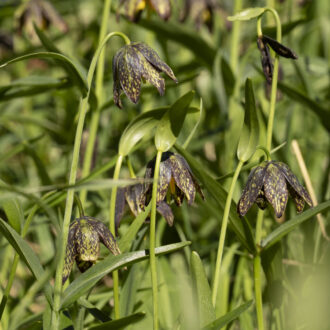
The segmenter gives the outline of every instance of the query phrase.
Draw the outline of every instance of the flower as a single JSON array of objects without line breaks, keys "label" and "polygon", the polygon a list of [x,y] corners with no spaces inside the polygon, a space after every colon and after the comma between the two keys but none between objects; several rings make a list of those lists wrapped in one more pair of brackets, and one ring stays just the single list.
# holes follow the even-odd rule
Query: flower
[{"label": "flower", "polygon": [[92,266],[98,259],[100,248],[100,242],[104,244],[115,256],[121,253],[114,238],[109,229],[100,221],[91,217],[85,216],[75,220],[70,226],[64,267],[62,277],[62,283],[65,283],[71,272],[74,260],[82,273]]},{"label": "flower", "polygon": [[298,213],[302,212],[306,201],[308,205],[312,206],[312,201],[308,193],[305,189],[299,182],[297,178],[285,163],[274,161],[266,161],[259,166],[252,170],[248,178],[247,182],[237,206],[237,210],[240,216],[244,216],[255,202],[259,208],[264,209],[266,208],[269,202],[274,209],[276,217],[279,218],[284,214],[289,194],[293,199]]},{"label": "flower", "polygon": [[146,44],[139,42],[134,42],[119,49],[115,55],[112,62],[114,86],[113,88],[114,96],[114,102],[120,109],[122,106],[120,98],[121,90],[123,90],[127,96],[133,103],[137,103],[140,97],[141,83],[142,77],[144,79],[156,87],[161,95],[163,95],[165,90],[165,80],[160,76],[160,72],[165,72],[173,81],[178,82],[172,70],[167,64],[163,62],[155,51]]},{"label": "flower", "polygon": [[[176,204],[180,206],[185,196],[189,205],[190,205],[195,201],[196,190],[204,200],[204,196],[200,187],[192,173],[191,169],[185,159],[181,155],[170,152],[166,152],[162,154],[159,172],[159,181],[157,189],[157,195],[156,199],[157,207],[157,211],[163,215],[170,226],[174,225],[173,224],[174,217],[170,207],[167,203],[166,198],[169,191],[169,198],[167,199],[173,198]],[[152,188],[152,183],[147,182],[144,186],[143,202],[142,205],[146,205],[151,200]],[[145,176],[146,179],[150,179],[154,177],[155,158],[147,164]]]},{"label": "flower", "polygon": [[216,1],[212,0],[186,0],[184,10],[181,15],[180,22],[184,22],[189,15],[194,22],[197,30],[199,30],[202,24],[205,24],[208,28],[211,33],[213,26],[213,20],[214,12],[217,7]]},{"label": "flower", "polygon": [[34,39],[36,37],[35,34],[33,24],[34,23],[41,29],[47,29],[51,23],[58,28],[62,32],[66,32],[68,29],[67,25],[63,19],[58,13],[55,9],[50,2],[41,0],[30,0],[25,2],[20,6],[16,15],[18,18],[18,29],[21,34],[23,27],[30,38]]},{"label": "flower", "polygon": [[[136,216],[143,211],[146,205],[145,188],[143,184],[140,183],[126,187],[118,189],[117,193],[115,217],[116,231],[119,226],[121,219],[124,213],[125,204],[127,203],[132,213]],[[174,216],[170,207],[164,200],[158,204],[156,209],[165,219],[171,227],[173,224]]]},{"label": "flower", "polygon": [[171,15],[171,5],[170,0],[121,0],[117,12],[118,12],[120,8],[124,5],[124,14],[130,21],[135,22],[139,20],[143,10],[144,10],[147,5],[152,9],[157,12],[157,13],[162,19],[166,21]]}]

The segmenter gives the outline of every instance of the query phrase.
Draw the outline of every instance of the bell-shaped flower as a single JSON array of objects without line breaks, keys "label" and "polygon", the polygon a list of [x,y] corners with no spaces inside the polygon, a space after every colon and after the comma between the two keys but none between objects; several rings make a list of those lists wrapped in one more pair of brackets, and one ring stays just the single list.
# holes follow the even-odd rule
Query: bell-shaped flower
[{"label": "bell-shaped flower", "polygon": [[185,6],[180,19],[183,23],[189,16],[194,23],[197,30],[199,30],[202,24],[205,24],[211,33],[213,28],[214,14],[215,11],[218,6],[215,0],[185,0]]},{"label": "bell-shaped flower", "polygon": [[312,201],[308,193],[305,189],[299,182],[297,178],[285,163],[274,161],[268,161],[263,163],[252,170],[248,178],[247,182],[237,206],[237,210],[240,216],[244,216],[255,202],[260,209],[265,209],[270,202],[275,212],[276,217],[278,218],[282,217],[286,207],[289,194],[295,203],[297,212],[300,213],[304,208],[305,202],[312,207]]},{"label": "bell-shaped flower", "polygon": [[100,221],[88,216],[84,216],[75,220],[70,226],[66,251],[65,262],[62,277],[62,284],[66,281],[69,276],[75,260],[79,271],[83,272],[92,266],[97,260],[99,256],[100,246],[100,242],[104,244],[115,256],[121,253],[114,238],[109,229]]},{"label": "bell-shaped flower", "polygon": [[54,25],[56,27],[62,32],[65,32],[69,29],[66,23],[53,6],[50,2],[43,0],[29,0],[24,2],[18,9],[15,15],[18,21],[18,29],[21,34],[23,28],[31,39],[36,39],[33,24],[34,22],[39,29],[47,29],[50,25]]},{"label": "bell-shaped flower", "polygon": [[124,14],[129,20],[133,22],[137,22],[140,18],[142,13],[146,6],[155,11],[162,19],[166,21],[171,15],[171,5],[170,0],[121,0],[119,4],[117,12],[117,17],[120,8],[124,5]]},{"label": "bell-shaped flower", "polygon": [[165,91],[165,80],[160,76],[160,72],[165,72],[173,81],[178,82],[171,68],[164,62],[160,58],[156,52],[146,44],[139,42],[134,42],[119,49],[115,55],[112,64],[114,85],[113,89],[114,95],[114,102],[120,109],[122,106],[120,96],[122,90],[133,103],[137,103],[140,96],[142,78],[156,87],[161,95],[163,95]]},{"label": "bell-shaped flower", "polygon": [[[159,172],[159,178],[156,201],[157,205],[157,211],[162,214],[169,215],[171,214],[171,217],[167,216],[163,216],[171,227],[172,227],[174,218],[170,207],[167,202],[168,202],[167,196],[174,199],[175,203],[180,206],[185,196],[189,205],[193,203],[195,199],[196,191],[204,198],[204,196],[199,185],[196,180],[187,162],[181,155],[170,152],[166,152],[162,154]],[[146,205],[151,199],[153,184],[148,181],[145,183],[144,192],[144,201],[142,204]],[[147,164],[145,176],[146,179],[150,179],[154,177],[155,158]]]}]

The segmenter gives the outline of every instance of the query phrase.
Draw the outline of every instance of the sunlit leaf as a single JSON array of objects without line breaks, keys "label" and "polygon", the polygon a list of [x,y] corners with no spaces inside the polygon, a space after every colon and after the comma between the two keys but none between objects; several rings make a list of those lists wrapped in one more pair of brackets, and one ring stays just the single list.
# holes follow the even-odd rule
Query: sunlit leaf
[{"label": "sunlit leaf", "polygon": [[242,11],[233,16],[229,16],[227,19],[230,21],[241,21],[250,20],[256,18],[261,15],[265,12],[266,8],[257,7],[255,8],[249,8]]}]

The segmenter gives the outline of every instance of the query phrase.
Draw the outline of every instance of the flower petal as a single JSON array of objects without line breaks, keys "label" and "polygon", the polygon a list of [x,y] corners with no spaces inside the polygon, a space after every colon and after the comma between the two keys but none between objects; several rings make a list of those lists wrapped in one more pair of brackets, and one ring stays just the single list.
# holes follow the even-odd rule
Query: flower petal
[{"label": "flower petal", "polygon": [[276,167],[272,161],[267,167],[264,179],[264,188],[265,196],[274,209],[276,217],[279,218],[282,216],[285,210],[288,198],[288,192],[285,178],[280,170]]},{"label": "flower petal", "polygon": [[265,175],[267,163],[263,163],[263,164],[253,169],[249,175],[246,185],[243,191],[239,201],[237,205],[237,210],[240,216],[244,216],[255,202],[263,185],[263,180]]},{"label": "flower petal", "polygon": [[130,46],[124,46],[124,50],[123,55],[118,58],[118,76],[121,87],[127,96],[133,103],[137,103],[139,99],[141,87],[141,73],[139,70],[140,67],[139,58]]},{"label": "flower petal", "polygon": [[292,50],[275,40],[263,34],[262,39],[264,43],[269,45],[278,55],[286,58],[297,59],[298,59],[298,57]]},{"label": "flower petal", "polygon": [[113,58],[112,62],[113,80],[113,91],[114,103],[120,108],[122,108],[122,104],[120,98],[121,91],[121,87],[118,74],[118,63],[121,56],[123,56],[123,48],[121,48],[115,55]]},{"label": "flower petal", "polygon": [[78,221],[74,221],[70,226],[68,237],[68,241],[67,243],[65,259],[63,271],[62,276],[62,284],[64,284],[71,272],[72,268],[77,252],[76,253],[75,240],[75,236],[76,230],[79,225]]},{"label": "flower petal", "polygon": [[273,66],[270,54],[269,49],[266,43],[264,43],[262,37],[258,37],[257,42],[257,44],[261,54],[261,61],[262,67],[267,83],[270,84],[272,83],[273,71]]},{"label": "flower petal", "polygon": [[287,164],[280,162],[275,162],[275,164],[283,174],[289,184],[296,193],[305,200],[306,203],[313,207],[313,203],[308,193],[304,187],[300,184],[297,178],[293,172],[291,170]]},{"label": "flower petal", "polygon": [[136,216],[142,211],[140,206],[141,196],[143,194],[143,190],[144,190],[143,184],[139,183],[138,184],[132,185],[126,188],[125,193],[125,197],[128,204],[132,213]]},{"label": "flower petal", "polygon": [[172,174],[171,173],[171,169],[169,160],[165,160],[160,163],[159,178],[159,180],[157,192],[157,204],[165,199],[168,188],[171,178]]},{"label": "flower petal", "polygon": [[137,51],[136,50],[136,55],[139,56],[140,60],[140,66],[139,70],[141,74],[148,82],[156,87],[160,95],[164,95],[165,89],[165,81],[160,75],[158,70],[151,64],[147,61],[141,52]]},{"label": "flower petal", "polygon": [[171,5],[169,0],[150,0],[152,6],[160,17],[165,20],[168,20],[171,15]]},{"label": "flower petal", "polygon": [[157,210],[165,219],[169,225],[170,226],[172,226],[174,221],[174,216],[172,211],[169,205],[164,201],[163,201],[157,204]]},{"label": "flower petal", "polygon": [[192,204],[193,203],[195,198],[196,190],[193,180],[190,174],[189,168],[187,167],[186,162],[182,156],[177,154],[175,154],[170,157],[172,175],[178,188],[184,193],[187,199],[188,204]]},{"label": "flower petal", "polygon": [[97,261],[99,254],[99,238],[97,233],[94,228],[94,220],[89,217],[83,217],[78,220],[79,224],[76,231],[75,239],[75,243],[77,251],[78,259],[84,261]]},{"label": "flower petal", "polygon": [[125,15],[129,20],[133,22],[137,22],[139,19],[143,9],[144,9],[146,4],[146,0],[122,0],[119,6],[121,6],[124,1],[125,3]]},{"label": "flower petal", "polygon": [[162,61],[157,53],[152,48],[145,44],[140,42],[135,42],[137,43],[132,43],[131,46],[135,48],[142,53],[145,58],[157,69],[162,72],[166,73],[170,78],[176,82],[178,82],[172,70],[166,63]]},{"label": "flower petal", "polygon": [[290,195],[293,199],[295,203],[297,213],[301,213],[303,211],[305,204],[305,200],[297,193],[295,191],[289,184],[288,186],[288,190]]},{"label": "flower petal", "polygon": [[116,255],[120,254],[120,251],[115,239],[110,231],[107,226],[105,226],[103,222],[96,220],[92,220],[92,224],[96,232],[97,232],[99,241],[105,245],[114,255]]},{"label": "flower petal", "polygon": [[125,192],[126,188],[118,188],[116,197],[115,212],[115,222],[116,232],[119,227],[120,223],[120,222],[124,213],[125,203]]}]

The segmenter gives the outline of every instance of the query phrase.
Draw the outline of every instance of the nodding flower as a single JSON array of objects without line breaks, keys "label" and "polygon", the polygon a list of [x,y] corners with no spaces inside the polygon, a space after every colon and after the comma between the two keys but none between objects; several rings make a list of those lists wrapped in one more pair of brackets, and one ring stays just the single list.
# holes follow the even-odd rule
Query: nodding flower
[{"label": "nodding flower", "polygon": [[305,202],[312,207],[312,201],[308,193],[298,180],[289,167],[289,166],[284,163],[275,161],[266,161],[252,170],[248,178],[247,182],[237,206],[237,210],[240,216],[244,216],[255,202],[260,209],[265,209],[270,202],[275,212],[276,217],[278,218],[282,217],[286,207],[289,195],[293,198],[298,213],[302,212],[304,208]]},{"label": "nodding flower", "polygon": [[152,48],[145,44],[140,42],[134,42],[119,49],[115,55],[112,62],[114,86],[113,88],[114,96],[114,102],[120,109],[122,106],[120,96],[122,90],[130,100],[134,103],[138,102],[140,95],[142,78],[153,85],[158,89],[160,95],[163,95],[165,91],[165,80],[160,76],[160,72],[165,72],[173,81],[178,82],[171,68],[164,62],[160,58],[156,52]]},{"label": "nodding flower", "polygon": [[121,253],[114,238],[109,229],[100,221],[91,217],[85,216],[75,220],[70,226],[64,267],[62,277],[62,283],[65,283],[71,272],[75,260],[79,271],[83,272],[92,266],[97,260],[99,256],[100,246],[100,242],[106,246],[115,256]]}]

